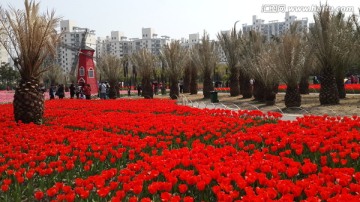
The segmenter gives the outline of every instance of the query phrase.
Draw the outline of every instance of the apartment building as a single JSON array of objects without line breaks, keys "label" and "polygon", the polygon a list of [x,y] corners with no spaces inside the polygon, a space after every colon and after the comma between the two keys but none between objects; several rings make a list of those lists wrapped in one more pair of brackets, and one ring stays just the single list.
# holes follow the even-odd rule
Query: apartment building
[{"label": "apartment building", "polygon": [[189,48],[193,47],[195,44],[200,43],[200,37],[199,33],[195,33],[193,34],[189,34],[189,38],[187,39],[183,38],[180,40],[181,44],[182,47]]},{"label": "apartment building", "polygon": [[[2,65],[2,63],[11,63],[12,66],[12,60],[11,62],[10,56],[5,48],[1,43],[0,45],[0,65]],[[1,41],[9,41],[8,44],[10,43],[10,40],[7,39],[7,35],[5,34],[0,34],[1,39],[3,40]]]},{"label": "apartment building", "polygon": [[10,57],[8,53],[4,47],[0,44],[0,65],[2,65],[4,63],[9,63],[10,61]]},{"label": "apartment building", "polygon": [[58,48],[57,59],[58,64],[63,68],[63,73],[69,73],[73,67],[74,68],[77,63],[75,59],[75,55],[78,54],[80,48],[81,42],[85,36],[85,32],[87,32],[86,36],[85,45],[89,48],[96,50],[96,39],[94,31],[87,28],[81,28],[76,26],[75,22],[68,20],[64,20],[60,22],[60,30],[62,34],[60,45]]},{"label": "apartment building", "polygon": [[285,21],[281,22],[279,22],[276,20],[265,23],[265,20],[260,19],[255,15],[253,16],[252,23],[251,25],[243,24],[242,29],[244,33],[251,31],[249,30],[254,30],[260,32],[265,36],[267,40],[269,40],[273,37],[277,37],[284,33],[285,33],[285,31],[289,29],[291,25],[295,23],[299,23],[299,31],[304,30],[308,31],[308,20],[307,18],[303,18],[299,20],[298,20],[296,16],[290,15],[289,12],[285,12]]},{"label": "apartment building", "polygon": [[161,50],[166,44],[170,43],[170,37],[164,36],[159,37],[155,32],[153,28],[142,28],[142,38],[129,38],[125,36],[122,32],[116,31],[112,31],[110,36],[104,38],[98,37],[96,44],[97,45],[96,49],[98,58],[105,54],[113,55],[121,58],[127,55],[131,55],[133,53],[142,49],[146,49],[156,55],[159,55]]}]

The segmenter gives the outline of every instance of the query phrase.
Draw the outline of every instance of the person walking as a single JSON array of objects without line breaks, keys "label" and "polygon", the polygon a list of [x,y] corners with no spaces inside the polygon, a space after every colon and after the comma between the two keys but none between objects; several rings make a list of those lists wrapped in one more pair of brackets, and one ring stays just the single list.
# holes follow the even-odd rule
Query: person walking
[{"label": "person walking", "polygon": [[49,92],[50,100],[55,99],[56,88],[57,87],[53,84],[52,83],[49,89]]},{"label": "person walking", "polygon": [[104,99],[105,101],[106,98],[107,88],[105,83],[103,82],[101,82],[99,86],[100,95],[100,99]]},{"label": "person walking", "polygon": [[75,85],[72,83],[71,84],[69,88],[70,92],[70,98],[73,99],[75,95],[76,89]]},{"label": "person walking", "polygon": [[91,88],[90,84],[85,84],[84,83],[83,92],[87,100],[90,100],[91,98]]},{"label": "person walking", "polygon": [[63,99],[65,96],[65,92],[64,85],[62,84],[60,84],[57,90],[57,97],[58,95],[59,99]]}]

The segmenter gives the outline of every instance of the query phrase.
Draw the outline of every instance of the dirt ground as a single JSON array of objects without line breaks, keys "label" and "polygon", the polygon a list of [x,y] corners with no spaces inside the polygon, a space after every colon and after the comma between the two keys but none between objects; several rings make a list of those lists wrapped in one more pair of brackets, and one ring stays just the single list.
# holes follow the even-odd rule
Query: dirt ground
[{"label": "dirt ground", "polygon": [[[223,106],[224,105],[230,108],[237,108],[249,110],[253,110],[258,109],[262,111],[274,111],[283,113],[294,114],[304,114],[322,115],[326,114],[332,116],[350,116],[355,115],[360,116],[360,94],[347,94],[346,98],[340,100],[340,104],[336,105],[320,105],[319,98],[319,94],[313,93],[306,95],[302,95],[302,104],[300,108],[285,108],[284,97],[285,93],[278,93],[276,97],[276,102],[274,106],[267,106],[263,103],[258,102],[253,100],[253,98],[247,99],[242,99],[242,96],[230,97],[229,93],[218,93],[219,104]],[[200,104],[207,105],[211,105],[211,99],[203,99],[202,91],[196,95],[185,94],[181,94],[180,100],[187,100],[195,106]]]}]

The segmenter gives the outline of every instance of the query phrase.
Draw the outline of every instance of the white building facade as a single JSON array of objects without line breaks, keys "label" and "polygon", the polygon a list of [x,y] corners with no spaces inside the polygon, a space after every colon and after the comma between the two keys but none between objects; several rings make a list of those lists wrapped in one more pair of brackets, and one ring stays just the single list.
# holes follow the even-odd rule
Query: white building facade
[{"label": "white building facade", "polygon": [[4,47],[0,44],[0,65],[2,65],[4,63],[9,63],[10,61],[10,57],[8,53]]},{"label": "white building facade", "polygon": [[[5,48],[1,43],[0,45],[0,65],[2,65],[4,63],[10,63],[11,67],[13,63],[11,59],[9,54]],[[7,45],[11,46],[10,41],[5,33],[1,34],[0,33],[1,40],[6,42],[7,42]]]},{"label": "white building facade", "polygon": [[98,38],[96,42],[97,47],[96,48],[97,53],[97,57],[101,57],[103,55],[108,54],[116,56],[121,58],[127,55],[131,55],[133,53],[142,49],[146,49],[156,55],[159,55],[161,50],[165,45],[170,43],[170,37],[164,36],[158,37],[153,28],[142,28],[142,39],[136,38],[127,38],[122,32],[116,31],[112,31],[110,36],[103,38]]},{"label": "white building facade", "polygon": [[306,32],[308,29],[308,19],[306,18],[302,18],[301,20],[297,20],[297,17],[295,16],[290,15],[288,11],[285,14],[285,21],[281,22],[275,21],[270,21],[266,24],[264,20],[258,19],[256,15],[253,16],[252,23],[251,25],[243,24],[242,28],[244,33],[246,33],[252,30],[260,32],[265,36],[267,40],[269,40],[273,37],[278,37],[289,29],[291,25],[295,23],[299,23],[299,31],[305,30]]},{"label": "white building facade", "polygon": [[188,39],[182,38],[181,41],[181,46],[187,48],[191,48],[196,44],[200,43],[200,37],[199,33],[195,33],[193,34],[189,34],[189,38]]}]

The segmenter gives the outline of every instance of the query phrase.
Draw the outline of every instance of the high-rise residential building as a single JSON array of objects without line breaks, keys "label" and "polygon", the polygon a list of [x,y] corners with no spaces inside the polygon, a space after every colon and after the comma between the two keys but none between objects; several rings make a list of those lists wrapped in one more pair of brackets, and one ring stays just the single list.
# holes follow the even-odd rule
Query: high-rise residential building
[{"label": "high-rise residential building", "polygon": [[[10,56],[6,49],[5,48],[1,43],[0,46],[0,65],[2,65],[2,63],[10,63],[12,62],[10,58]],[[1,40],[2,41],[3,41],[9,45],[10,41],[11,40],[8,40],[7,36],[4,32],[3,34],[0,34]]]},{"label": "high-rise residential building", "polygon": [[85,45],[90,48],[96,50],[96,39],[94,31],[87,28],[76,27],[74,22],[69,20],[64,20],[60,22],[60,29],[62,33],[60,44],[57,55],[57,61],[62,68],[64,73],[69,73],[73,67],[74,69],[77,62],[75,59],[75,55],[79,53],[81,42],[86,35]]},{"label": "high-rise residential building", "polygon": [[129,54],[129,43],[130,43],[127,38],[122,32],[116,31],[112,31],[110,36],[104,37],[106,38],[99,37],[97,38],[96,43],[96,48],[97,56],[99,57],[102,55],[107,54],[115,56],[121,58],[125,55]]},{"label": "high-rise residential building", "polygon": [[[224,64],[227,62],[226,56],[225,53],[221,47],[220,44],[216,47],[218,47],[218,51],[219,63]],[[220,34],[224,34],[230,36],[231,32],[230,30],[225,30],[227,31],[220,31]]]},{"label": "high-rise residential building", "polygon": [[96,42],[97,46],[96,49],[98,58],[105,54],[113,55],[121,58],[127,55],[130,55],[135,52],[142,49],[146,49],[156,55],[159,55],[162,48],[163,47],[170,42],[170,37],[164,36],[158,37],[153,28],[142,28],[142,38],[127,38],[122,32],[116,31],[112,31],[110,36],[103,38],[99,37]]},{"label": "high-rise residential building", "polygon": [[0,43],[0,65],[2,65],[4,63],[9,63],[10,61],[10,57],[8,53],[4,47],[4,45],[3,47]]},{"label": "high-rise residential building", "polygon": [[289,14],[289,12],[285,12],[285,21],[281,22],[275,21],[270,21],[266,24],[264,20],[257,18],[256,14],[253,16],[252,23],[251,25],[243,24],[242,28],[244,33],[251,31],[249,30],[254,30],[260,32],[265,36],[267,40],[269,40],[273,37],[277,37],[284,33],[285,33],[285,31],[289,29],[291,25],[295,23],[299,23],[299,31],[303,30],[307,31],[308,29],[308,19],[306,18],[302,18],[301,20],[297,20],[297,17]]},{"label": "high-rise residential building", "polygon": [[190,48],[194,46],[196,44],[200,42],[200,38],[199,33],[195,33],[193,34],[189,34],[189,39],[186,39],[182,38],[181,41],[181,46],[183,47]]}]

